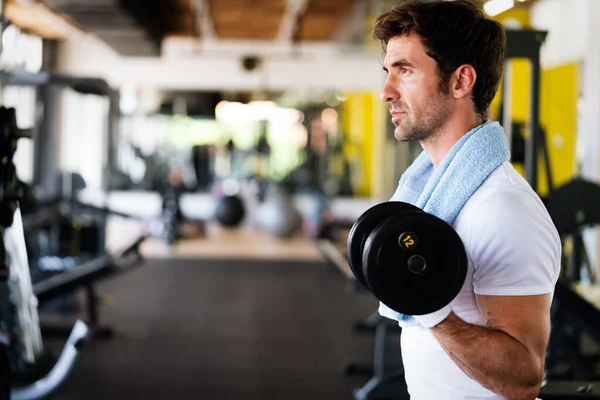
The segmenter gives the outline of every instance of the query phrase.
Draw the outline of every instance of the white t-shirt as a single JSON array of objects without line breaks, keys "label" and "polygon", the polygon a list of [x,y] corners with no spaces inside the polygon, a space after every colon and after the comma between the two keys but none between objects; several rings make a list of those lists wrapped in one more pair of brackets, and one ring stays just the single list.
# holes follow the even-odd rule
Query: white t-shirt
[{"label": "white t-shirt", "polygon": [[[475,295],[528,295],[553,294],[560,268],[561,244],[559,236],[541,200],[523,177],[516,172],[510,163],[506,162],[495,170],[472,196],[460,212],[453,225],[463,242],[468,256],[468,273],[461,291],[451,303],[452,310],[460,318],[470,324],[486,325],[476,303]],[[449,400],[480,399],[501,399],[466,375],[451,359],[428,329],[420,327],[403,328],[401,336],[401,347],[407,385],[412,400],[444,399]]]}]

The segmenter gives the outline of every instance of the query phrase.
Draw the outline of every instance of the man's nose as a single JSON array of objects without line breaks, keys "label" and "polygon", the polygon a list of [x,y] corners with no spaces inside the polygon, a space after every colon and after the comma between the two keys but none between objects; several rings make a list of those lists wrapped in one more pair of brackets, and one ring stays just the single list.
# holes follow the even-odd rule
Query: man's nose
[{"label": "man's nose", "polygon": [[399,94],[397,90],[389,78],[387,78],[385,82],[381,91],[380,96],[381,100],[387,102],[392,102],[399,99]]}]

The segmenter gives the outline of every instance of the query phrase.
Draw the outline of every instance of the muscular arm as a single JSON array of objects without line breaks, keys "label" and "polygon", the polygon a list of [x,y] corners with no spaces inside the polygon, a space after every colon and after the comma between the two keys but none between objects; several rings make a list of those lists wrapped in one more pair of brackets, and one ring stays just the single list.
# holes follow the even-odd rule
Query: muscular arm
[{"label": "muscular arm", "polygon": [[490,390],[506,399],[523,400],[535,399],[540,389],[544,368],[545,354],[550,332],[550,306],[551,300],[549,295],[529,296],[478,296],[477,302],[487,326],[477,326],[466,323],[453,314],[432,329],[434,335],[445,350],[458,366],[469,376]]}]

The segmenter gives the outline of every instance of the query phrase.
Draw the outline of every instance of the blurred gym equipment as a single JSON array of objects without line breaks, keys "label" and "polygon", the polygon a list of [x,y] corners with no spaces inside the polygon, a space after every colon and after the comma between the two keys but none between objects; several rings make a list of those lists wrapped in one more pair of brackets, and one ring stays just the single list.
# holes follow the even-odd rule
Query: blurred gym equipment
[{"label": "blurred gym equipment", "polygon": [[[26,249],[30,251],[28,260],[34,261],[28,269],[30,283],[33,277],[33,292],[38,298],[41,311],[57,311],[74,299],[73,291],[80,288],[86,291],[87,329],[96,337],[110,337],[113,329],[99,326],[99,304],[94,284],[99,278],[127,270],[141,261],[138,249],[141,242],[148,236],[143,232],[116,252],[108,252],[105,243],[107,217],[111,215],[128,218],[132,216],[112,210],[107,207],[84,202],[77,195],[87,184],[79,174],[58,170],[55,151],[47,151],[56,147],[55,142],[58,135],[54,102],[59,91],[68,89],[80,95],[91,95],[106,99],[110,116],[115,106],[115,92],[104,79],[64,75],[45,71],[31,72],[20,70],[1,70],[0,83],[5,87],[25,87],[34,88],[41,107],[36,116],[33,138],[35,144],[33,162],[33,179],[26,191],[22,189],[28,185],[19,184],[19,189],[29,194],[23,200],[27,213],[23,217],[23,229],[28,233]],[[66,337],[70,331],[69,327],[41,325],[42,334]],[[112,124],[108,122],[106,132],[110,136]]]},{"label": "blurred gym equipment", "polygon": [[259,206],[257,216],[258,222],[258,226],[266,232],[276,237],[283,238],[288,238],[297,232],[301,227],[301,215],[293,203],[289,187],[281,183],[271,182],[267,189],[264,202]]},{"label": "blurred gym equipment", "polygon": [[217,199],[217,205],[215,211],[215,217],[220,224],[226,227],[236,227],[241,223],[245,215],[245,207],[241,198],[237,195],[225,195]]},{"label": "blurred gym equipment", "polygon": [[[62,191],[57,196],[47,199],[29,199],[28,212],[24,214],[23,221],[24,229],[27,233],[27,247],[31,278],[38,295],[40,311],[47,313],[67,314],[78,306],[77,289],[84,288],[86,295],[86,320],[95,337],[110,337],[113,329],[99,326],[99,303],[94,283],[101,277],[117,272],[113,267],[113,260],[121,262],[135,252],[147,234],[143,234],[113,254],[108,253],[105,245],[107,221],[110,216],[116,216],[137,220],[133,216],[84,202],[78,199],[78,192],[86,187],[81,175],[62,173],[56,178]],[[43,325],[44,334],[63,336],[67,333],[63,327]],[[133,264],[142,260],[138,256],[138,260],[130,260]]]},{"label": "blurred gym equipment", "polygon": [[[0,243],[0,252],[3,262],[1,266],[3,278],[0,282],[0,293],[3,299],[0,309],[0,319],[4,331],[1,348],[2,354],[3,386],[0,390],[3,398],[24,399],[43,398],[54,392],[64,383],[77,359],[81,341],[87,337],[89,327],[79,320],[73,326],[67,342],[60,357],[56,361],[44,348],[37,307],[37,300],[31,282],[19,204],[21,194],[13,159],[18,139],[27,135],[17,129],[15,109],[0,107],[0,157],[3,161],[0,167],[0,205],[3,217],[0,221],[2,236]],[[11,376],[10,382],[4,377]]]}]

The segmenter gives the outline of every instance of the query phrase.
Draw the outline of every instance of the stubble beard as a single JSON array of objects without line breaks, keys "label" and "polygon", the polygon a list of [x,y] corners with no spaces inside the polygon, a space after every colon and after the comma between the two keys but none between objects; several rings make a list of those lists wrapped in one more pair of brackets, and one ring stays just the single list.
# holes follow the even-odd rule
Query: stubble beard
[{"label": "stubble beard", "polygon": [[405,106],[401,108],[407,112],[397,123],[394,131],[394,135],[397,140],[401,142],[411,142],[415,141],[424,142],[432,140],[439,134],[441,129],[450,117],[450,107],[447,101],[448,91],[448,85],[440,82],[437,92],[417,107],[409,111]]}]

